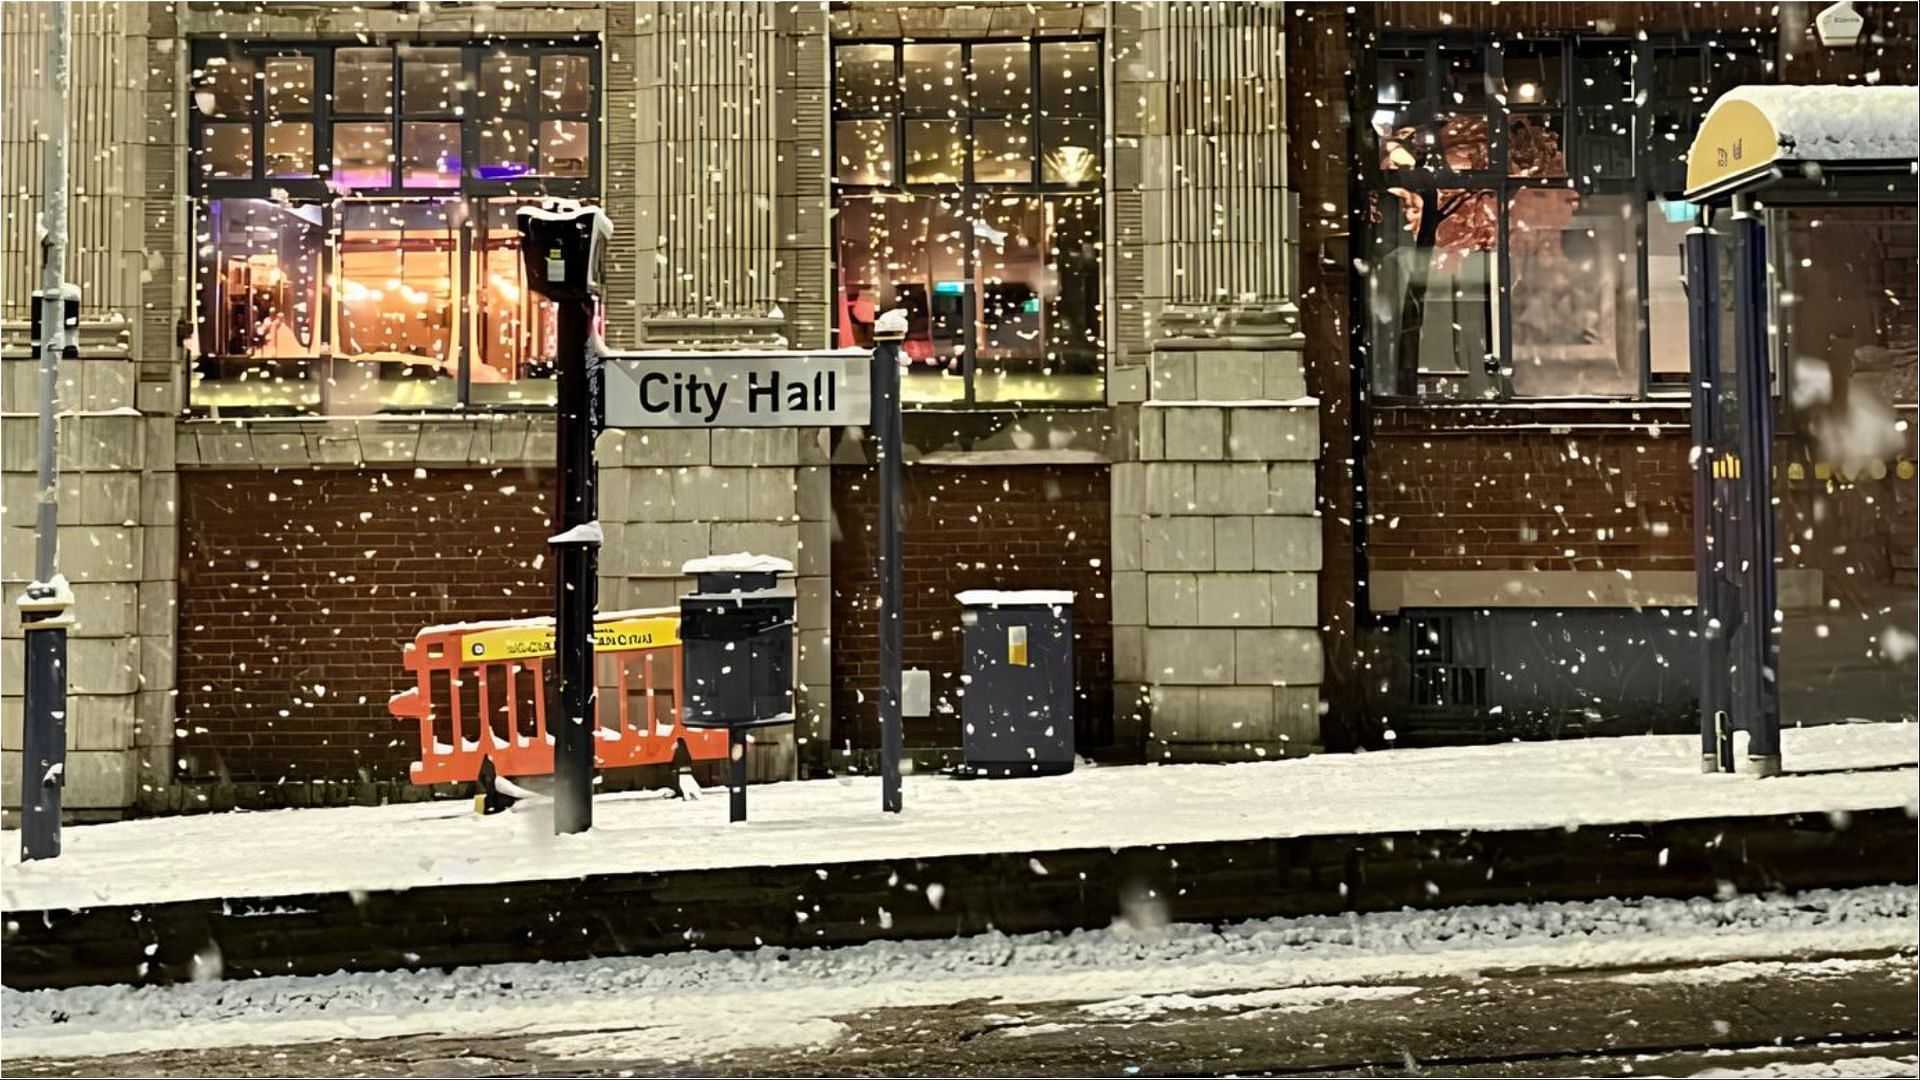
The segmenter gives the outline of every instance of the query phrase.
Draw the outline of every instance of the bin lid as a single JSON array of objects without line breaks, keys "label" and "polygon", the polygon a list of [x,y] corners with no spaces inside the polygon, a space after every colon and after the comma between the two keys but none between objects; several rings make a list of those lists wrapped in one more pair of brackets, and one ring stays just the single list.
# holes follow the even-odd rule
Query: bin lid
[{"label": "bin lid", "polygon": [[682,573],[692,575],[711,573],[793,573],[794,567],[791,561],[774,556],[741,552],[731,554],[713,555],[692,559],[683,563]]},{"label": "bin lid", "polygon": [[978,589],[959,592],[956,596],[957,601],[964,606],[989,606],[994,607],[1017,606],[1051,606],[1071,605],[1074,601],[1074,592],[1065,590],[1000,590]]}]

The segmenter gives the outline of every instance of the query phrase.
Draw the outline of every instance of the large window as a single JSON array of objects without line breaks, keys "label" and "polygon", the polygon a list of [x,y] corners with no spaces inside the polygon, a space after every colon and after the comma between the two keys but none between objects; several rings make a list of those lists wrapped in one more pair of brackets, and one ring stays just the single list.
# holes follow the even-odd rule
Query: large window
[{"label": "large window", "polygon": [[834,48],[834,177],[836,188],[836,342],[868,346],[877,314],[895,307],[909,312],[907,400],[925,402],[1098,401],[1102,395],[1104,360],[1101,272],[1103,141],[1100,51],[1094,40],[843,43]]},{"label": "large window", "polygon": [[1679,254],[1693,209],[1679,199],[1690,135],[1714,97],[1732,85],[1764,80],[1766,68],[1758,42],[1659,41],[1554,37],[1506,41],[1481,38],[1390,39],[1379,49],[1370,80],[1362,80],[1360,173],[1367,188],[1366,307],[1373,393],[1384,398],[1439,401],[1547,398],[1632,398],[1684,383],[1690,364]]},{"label": "large window", "polygon": [[504,41],[469,45],[339,43],[280,47],[204,42],[196,48],[191,99],[192,189],[196,199],[196,325],[191,402],[195,408],[223,411],[360,412],[551,404],[552,307],[523,287],[513,210],[542,194],[591,199],[598,191],[598,51],[591,41]]}]

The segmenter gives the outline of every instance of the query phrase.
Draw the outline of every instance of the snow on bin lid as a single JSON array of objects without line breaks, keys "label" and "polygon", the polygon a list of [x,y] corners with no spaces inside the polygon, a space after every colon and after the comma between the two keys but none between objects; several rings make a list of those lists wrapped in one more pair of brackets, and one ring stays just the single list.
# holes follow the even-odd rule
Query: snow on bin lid
[{"label": "snow on bin lid", "polygon": [[1071,605],[1074,601],[1074,592],[1064,590],[982,590],[966,590],[957,594],[956,600],[964,606],[1048,606]]},{"label": "snow on bin lid", "polygon": [[1723,95],[1703,119],[1688,154],[1687,197],[1696,200],[1779,161],[1830,163],[1911,161],[1920,155],[1920,91],[1913,86],[1771,85],[1735,87]]},{"label": "snow on bin lid", "polygon": [[778,557],[741,552],[731,554],[715,555],[689,560],[682,564],[682,572],[686,574],[731,573],[791,573],[794,567],[792,562]]}]

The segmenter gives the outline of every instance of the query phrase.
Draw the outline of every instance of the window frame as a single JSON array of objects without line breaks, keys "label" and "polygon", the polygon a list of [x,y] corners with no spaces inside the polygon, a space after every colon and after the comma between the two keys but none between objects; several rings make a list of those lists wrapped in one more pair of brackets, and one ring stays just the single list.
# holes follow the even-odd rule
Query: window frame
[{"label": "window frame", "polygon": [[[1106,104],[1108,93],[1105,40],[1100,34],[1034,35],[1019,37],[832,38],[828,46],[828,187],[835,224],[830,236],[836,280],[840,271],[840,211],[846,200],[893,196],[932,198],[974,210],[993,198],[1028,196],[1075,196],[1100,200],[1101,278],[1106,279],[1107,179],[1110,166]],[[1028,48],[1029,103],[1024,110],[982,109],[973,102],[973,83],[969,80],[967,105],[952,115],[937,109],[910,108],[905,90],[905,47],[910,46],[959,46],[962,71],[971,72],[975,47],[1024,43]],[[1090,113],[1063,117],[1092,121],[1101,165],[1097,179],[1081,184],[1046,182],[1044,161],[1043,118],[1042,47],[1051,44],[1091,45],[1099,78],[1096,104]],[[909,122],[948,118],[960,124],[964,165],[959,182],[909,182],[907,178],[906,138]],[[1013,119],[1025,115],[1032,154],[1029,182],[975,180],[975,122]],[[886,109],[840,109],[839,48],[885,46],[891,49],[894,103]],[[890,121],[891,183],[882,184],[844,183],[838,179],[840,121]],[[1104,402],[1105,394],[1083,400],[1011,399],[980,400],[977,389],[979,303],[971,288],[963,302],[964,345],[961,370],[963,395],[956,400],[912,402],[909,409],[1019,409],[1038,404],[1095,406]],[[966,281],[975,280],[977,239],[971,237],[962,259]],[[1100,364],[1105,369],[1108,316],[1104,293],[1097,323],[1101,327]]]},{"label": "window frame", "polygon": [[[597,34],[573,38],[513,37],[480,41],[419,37],[301,41],[195,38],[191,42],[189,86],[186,93],[189,158],[188,193],[192,198],[270,198],[281,192],[294,201],[326,201],[336,197],[536,197],[597,198],[605,165],[603,156],[604,48]],[[459,124],[461,132],[461,168],[457,185],[441,188],[406,187],[400,184],[403,126],[402,53],[408,48],[460,48],[463,74],[470,87],[463,93],[459,115],[430,118]],[[546,118],[585,121],[589,138],[589,169],[585,177],[552,177],[533,173],[507,180],[483,180],[469,174],[481,125],[496,114],[530,122],[530,163],[537,162],[539,121]],[[201,173],[207,122],[193,107],[195,84],[190,72],[204,70],[215,57],[246,57],[257,66],[251,84],[252,167],[248,178],[208,178]],[[510,114],[484,113],[478,107],[479,61],[500,48],[527,53],[537,66],[544,55],[582,55],[588,58],[589,90],[586,112],[541,109],[537,89],[522,108]],[[308,55],[314,59],[314,178],[270,178],[265,175],[265,128],[273,119],[267,115],[263,67],[266,58]],[[355,187],[344,193],[332,184],[332,137],[334,123],[386,122],[394,151],[388,185],[377,187]],[[389,49],[391,96],[386,113],[337,113],[333,106],[335,59],[340,49]]]},{"label": "window frame", "polygon": [[[246,58],[254,65],[249,95],[252,160],[249,177],[207,178],[201,171],[207,124],[243,121],[201,116],[192,97],[200,83],[190,78],[186,94],[189,158],[187,191],[191,217],[198,227],[216,200],[266,200],[318,206],[322,221],[321,278],[314,361],[340,361],[337,286],[345,204],[373,202],[437,203],[447,205],[460,294],[450,335],[456,358],[454,404],[380,411],[394,415],[465,411],[546,410],[554,406],[543,400],[475,402],[472,367],[478,362],[480,306],[473,294],[473,265],[487,230],[479,219],[496,200],[528,201],[546,196],[598,200],[603,173],[604,48],[597,34],[570,38],[522,37],[486,39],[385,38],[287,42],[196,38],[190,43],[191,71],[204,71],[215,57]],[[461,49],[462,78],[469,83],[455,114],[430,118],[458,124],[462,136],[459,184],[442,188],[401,187],[403,122],[410,116],[403,108],[402,55],[405,47]],[[482,179],[472,174],[479,130],[496,114],[529,124],[529,166],[538,169],[539,125],[543,119],[584,121],[589,137],[589,168],[583,177],[552,177],[533,172],[509,179]],[[292,119],[313,123],[314,177],[267,177],[265,132],[274,119],[266,110],[265,63],[280,57],[304,57],[313,59],[312,113]],[[387,186],[338,188],[331,181],[333,128],[336,122],[385,122],[394,145]],[[388,110],[383,113],[336,113],[333,103],[335,61],[340,49],[386,48],[392,84]],[[502,48],[526,56],[537,75],[534,90],[517,110],[482,114],[477,105],[479,64]],[[541,60],[552,54],[586,58],[589,84],[585,111],[546,108],[536,83]],[[205,317],[214,285],[198,252],[190,266],[189,308],[196,321]],[[290,405],[238,406],[243,411],[282,412]],[[312,415],[330,415],[321,374],[322,396]],[[186,411],[193,412],[215,407],[193,402],[190,379]],[[196,334],[188,364],[204,360]]]},{"label": "window frame", "polygon": [[[1649,214],[1656,200],[1678,198],[1680,191],[1658,184],[1663,163],[1656,121],[1689,116],[1695,125],[1724,87],[1715,84],[1716,63],[1754,66],[1770,74],[1771,37],[1760,33],[1731,50],[1712,33],[1672,33],[1639,37],[1570,31],[1526,36],[1483,31],[1390,32],[1362,50],[1353,89],[1353,115],[1369,117],[1390,105],[1379,100],[1382,66],[1397,59],[1418,65],[1422,90],[1397,106],[1420,124],[1436,124],[1447,111],[1447,53],[1479,54],[1488,147],[1486,169],[1414,168],[1390,171],[1381,167],[1380,141],[1371,122],[1352,125],[1356,162],[1352,196],[1364,265],[1375,266],[1388,228],[1387,205],[1399,205],[1388,189],[1422,192],[1456,189],[1492,191],[1497,228],[1493,257],[1495,280],[1488,289],[1494,347],[1492,361],[1460,378],[1461,393],[1423,397],[1417,370],[1408,393],[1377,384],[1379,353],[1394,343],[1376,338],[1372,319],[1364,320],[1366,362],[1360,365],[1369,397],[1383,404],[1438,407],[1573,401],[1641,401],[1685,397],[1687,382],[1653,376],[1650,327]],[[1588,197],[1627,195],[1633,214],[1638,338],[1634,389],[1623,394],[1514,395],[1513,366],[1511,204],[1517,192],[1528,189],[1571,190]],[[1510,176],[1510,123],[1515,116],[1553,116],[1565,161],[1565,176]],[[1558,48],[1559,101],[1519,107],[1509,100],[1505,64],[1508,48]],[[1623,108],[1632,163],[1631,178],[1590,176],[1583,120],[1611,105]],[[1707,82],[1700,99],[1656,99],[1659,58],[1693,53]],[[1581,90],[1581,58],[1622,55],[1628,67],[1627,97],[1616,103],[1593,97]],[[1351,272],[1355,297],[1370,295],[1369,274],[1357,266]],[[1407,376],[1396,355],[1393,369],[1401,380]],[[1377,198],[1381,220],[1373,220]]]}]

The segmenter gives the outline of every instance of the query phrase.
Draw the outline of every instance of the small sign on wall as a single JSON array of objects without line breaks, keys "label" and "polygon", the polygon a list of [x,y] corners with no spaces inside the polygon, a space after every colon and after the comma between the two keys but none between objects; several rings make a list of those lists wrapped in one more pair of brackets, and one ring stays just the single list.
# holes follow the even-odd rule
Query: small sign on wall
[{"label": "small sign on wall", "polygon": [[1853,6],[1851,0],[1839,0],[1821,11],[1816,18],[1815,25],[1818,37],[1822,45],[1828,48],[1851,48],[1857,45],[1864,29],[1864,19]]}]

